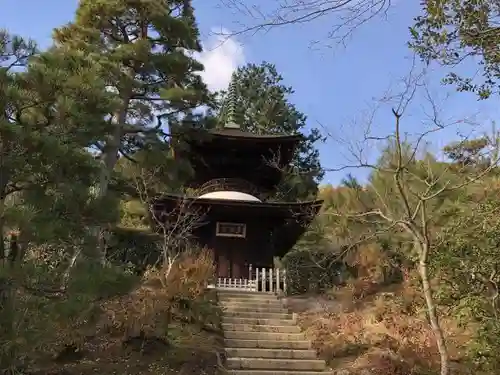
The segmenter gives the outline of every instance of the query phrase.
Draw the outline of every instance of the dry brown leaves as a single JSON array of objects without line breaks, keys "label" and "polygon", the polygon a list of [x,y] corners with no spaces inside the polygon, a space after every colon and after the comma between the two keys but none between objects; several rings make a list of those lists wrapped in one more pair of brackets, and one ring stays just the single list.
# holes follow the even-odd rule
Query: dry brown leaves
[{"label": "dry brown leaves", "polygon": [[110,333],[121,334],[125,336],[135,336],[141,333],[158,337],[162,337],[168,332],[169,318],[174,310],[178,308],[177,304],[180,299],[191,300],[198,298],[205,290],[206,283],[213,274],[213,262],[210,252],[205,251],[195,253],[189,252],[181,256],[172,269],[165,281],[165,268],[155,270],[151,269],[145,274],[143,283],[128,295],[107,301],[102,305],[105,318],[101,322],[101,327]]},{"label": "dry brown leaves", "polygon": [[[413,280],[409,277],[401,286],[384,291],[378,291],[376,295],[366,298],[372,286],[362,280],[338,290],[334,293],[338,306],[333,310],[299,313],[299,322],[306,334],[313,342],[321,357],[337,369],[353,375],[415,375],[421,373],[422,369],[433,370],[439,368],[439,357],[433,333],[426,319],[424,311],[414,314],[408,311],[415,311],[415,305],[419,304],[418,292],[412,284]],[[463,345],[467,343],[464,339],[466,334],[451,321],[443,320],[443,326],[448,334],[451,355],[453,359],[459,359]]]}]

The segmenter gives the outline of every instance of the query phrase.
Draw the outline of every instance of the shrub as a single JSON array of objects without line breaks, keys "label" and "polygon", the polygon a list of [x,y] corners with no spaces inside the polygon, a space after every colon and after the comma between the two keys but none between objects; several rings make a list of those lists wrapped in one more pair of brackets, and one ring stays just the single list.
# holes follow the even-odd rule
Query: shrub
[{"label": "shrub", "polygon": [[[338,311],[307,312],[299,315],[299,322],[321,357],[331,364],[341,359],[342,367],[349,368],[349,374],[355,375],[370,374],[399,374],[403,375],[433,373],[428,371],[439,367],[439,357],[433,334],[426,320],[406,314],[398,299],[391,295],[379,295],[372,300],[355,307],[344,308],[344,301],[339,301]],[[350,305],[350,299],[346,298],[348,305]],[[450,349],[454,346],[450,343]]]},{"label": "shrub", "polygon": [[200,251],[189,252],[183,255],[172,270],[168,279],[168,289],[182,312],[183,319],[191,323],[200,324],[205,327],[207,326],[218,329],[218,323],[221,317],[221,312],[216,306],[214,301],[205,293],[207,285],[212,282],[215,274],[215,266],[212,252],[205,249]]},{"label": "shrub", "polygon": [[140,278],[130,269],[124,266],[112,265],[103,267],[96,262],[78,262],[72,271],[72,276],[69,281],[68,286],[68,295],[85,293],[90,299],[99,300],[110,298],[127,294],[140,282]]},{"label": "shrub", "polygon": [[116,227],[111,230],[109,238],[107,242],[107,249],[108,259],[114,263],[125,264],[130,263],[134,265],[138,270],[142,271],[149,266],[157,264],[160,259],[161,253],[159,245],[162,242],[160,236],[147,230],[141,229],[120,227]]},{"label": "shrub", "polygon": [[220,311],[213,300],[204,291],[207,282],[213,274],[214,267],[210,252],[194,250],[180,256],[168,278],[163,277],[161,269],[150,267],[142,279],[123,266],[113,266],[101,267],[82,256],[72,271],[66,291],[46,294],[42,289],[39,294],[35,289],[38,285],[32,280],[45,280],[47,286],[59,284],[59,267],[46,267],[38,259],[29,259],[21,268],[0,267],[0,373],[21,373],[53,363],[52,359],[61,358],[67,355],[68,350],[86,352],[102,345],[103,350],[123,350],[122,346],[137,348],[142,352],[155,347],[164,353],[167,346],[186,336],[184,327],[189,325],[191,329],[218,330],[220,322]]},{"label": "shrub", "polygon": [[338,260],[338,253],[328,250],[298,250],[288,253],[283,257],[282,262],[285,268],[287,276],[287,293],[291,295],[309,293],[319,293],[324,292],[330,289],[334,286],[342,283],[350,273],[351,271],[346,264]]},{"label": "shrub", "polygon": [[356,270],[356,275],[365,282],[381,285],[385,285],[397,282],[401,282],[403,279],[401,268],[403,262],[402,257],[395,252],[386,247],[381,246],[377,243],[367,243],[357,247],[347,254],[345,260],[347,264]]},{"label": "shrub", "polygon": [[297,250],[289,253],[283,257],[282,263],[287,271],[288,294],[321,293],[340,285],[344,285],[348,279],[355,278],[356,280],[350,280],[351,284],[356,281],[356,288],[364,289],[359,294],[371,294],[375,291],[376,287],[403,281],[402,269],[404,261],[398,253],[376,243],[370,243],[354,247],[344,255],[341,251],[325,248],[310,250]]},{"label": "shrub", "polygon": [[201,250],[195,249],[181,255],[179,259],[175,264],[168,277],[167,282],[167,286],[171,295],[175,295],[186,298],[194,299],[201,295],[206,289],[207,284],[213,279],[215,270],[214,260],[211,252],[205,249]]},{"label": "shrub", "polygon": [[[72,271],[68,289],[64,292],[54,293],[59,285],[59,273],[57,269],[44,266],[37,261],[28,261],[20,268],[2,267],[0,274],[0,279],[9,281],[7,292],[0,308],[0,371],[21,371],[25,367],[45,356],[54,357],[66,346],[81,347],[87,335],[93,333],[101,312],[99,304],[102,299],[127,293],[139,279],[122,267],[110,267],[102,268],[82,259]],[[33,280],[44,280],[44,284],[35,284]],[[53,285],[48,281],[54,281]]]},{"label": "shrub", "polygon": [[214,266],[211,254],[207,251],[198,251],[192,250],[181,255],[167,276],[165,268],[149,268],[143,277],[143,283],[129,295],[106,302],[103,306],[106,313],[106,318],[101,324],[101,328],[111,332],[123,334],[124,338],[142,337],[144,339],[158,338],[168,343],[170,325],[175,320],[203,325],[217,322],[219,313],[211,302],[202,298],[209,279],[213,276]]}]

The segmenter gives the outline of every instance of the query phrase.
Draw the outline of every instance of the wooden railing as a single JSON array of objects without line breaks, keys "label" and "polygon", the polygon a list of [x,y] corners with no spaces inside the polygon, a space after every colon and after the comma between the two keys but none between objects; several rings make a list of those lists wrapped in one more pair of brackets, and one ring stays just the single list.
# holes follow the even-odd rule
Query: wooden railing
[{"label": "wooden railing", "polygon": [[286,294],[287,284],[286,277],[286,273],[284,269],[274,268],[259,268],[253,269],[252,264],[249,267],[249,272],[250,278],[218,278],[215,285],[210,286],[213,288],[225,290],[257,291],[268,293],[273,293],[278,294],[282,293]]},{"label": "wooden railing", "polygon": [[244,291],[258,291],[257,285],[255,280],[246,279],[240,278],[241,279],[229,278],[218,278],[215,287],[218,289],[232,289]]}]

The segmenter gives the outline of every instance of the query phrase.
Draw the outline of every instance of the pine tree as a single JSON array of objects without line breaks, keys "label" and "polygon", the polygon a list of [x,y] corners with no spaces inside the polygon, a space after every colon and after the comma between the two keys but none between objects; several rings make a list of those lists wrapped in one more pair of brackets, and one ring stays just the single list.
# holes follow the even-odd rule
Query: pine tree
[{"label": "pine tree", "polygon": [[[97,139],[102,139],[105,128],[101,126],[105,108],[109,107],[104,83],[96,79],[96,66],[83,52],[59,50],[38,54],[34,43],[2,32],[0,36],[0,89],[3,94],[0,99],[0,232],[2,236],[1,246],[3,246],[3,233],[7,225],[17,227],[22,226],[37,230],[30,221],[39,209],[29,211],[26,199],[28,194],[32,196],[36,193],[40,199],[30,200],[35,206],[48,198],[48,191],[61,197],[60,187],[71,182],[73,189],[66,189],[64,201],[77,202],[66,194],[88,186],[96,169],[96,164],[91,156],[85,149]],[[46,215],[54,214],[53,219],[58,215],[48,209]],[[5,254],[4,248],[0,248],[0,257]]]},{"label": "pine tree", "polygon": [[[109,136],[93,144],[100,154],[101,170],[96,196],[98,200],[107,196],[112,173],[119,157],[163,141],[166,135],[163,120],[179,116],[208,101],[208,93],[198,73],[204,68],[192,56],[192,52],[202,50],[190,0],[81,0],[73,22],[55,31],[54,37],[57,47],[84,51],[101,66],[100,76],[106,81],[108,91],[114,94],[114,104],[105,118],[110,131]],[[104,232],[100,229],[100,240]]]},{"label": "pine tree", "polygon": [[0,91],[2,94],[0,97],[0,259],[4,258],[5,254],[4,241],[4,234],[6,222],[6,200],[9,195],[15,192],[15,185],[12,185],[11,181],[16,165],[17,158],[12,156],[16,151],[16,124],[12,122],[12,117],[13,111],[12,107],[13,101],[19,94],[15,84],[15,80],[12,71],[17,67],[25,67],[28,58],[36,52],[36,46],[31,42],[26,42],[20,38],[11,36],[4,30],[0,30]]}]

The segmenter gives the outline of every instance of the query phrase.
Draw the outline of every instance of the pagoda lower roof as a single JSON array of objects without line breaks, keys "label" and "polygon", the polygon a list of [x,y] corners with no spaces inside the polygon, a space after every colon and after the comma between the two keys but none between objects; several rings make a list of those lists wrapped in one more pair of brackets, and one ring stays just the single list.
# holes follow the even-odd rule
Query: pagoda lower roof
[{"label": "pagoda lower roof", "polygon": [[292,248],[305,231],[307,227],[317,214],[323,204],[323,200],[316,200],[301,202],[263,202],[220,199],[209,199],[171,194],[167,194],[155,199],[152,203],[154,211],[159,211],[166,210],[175,215],[176,209],[183,206],[185,207],[181,209],[199,209],[209,215],[230,214],[240,215],[246,218],[264,217],[275,221],[277,225],[273,240],[275,255],[282,256]]},{"label": "pagoda lower roof", "polygon": [[172,194],[167,194],[153,200],[153,205],[157,208],[164,206],[170,206],[177,202],[181,201],[187,206],[202,206],[227,210],[235,209],[238,210],[244,210],[245,215],[260,215],[264,214],[268,217],[283,218],[287,218],[304,215],[314,217],[322,206],[324,200],[315,200],[300,202],[262,202],[224,199],[209,199],[194,197],[187,197],[182,195]]}]

